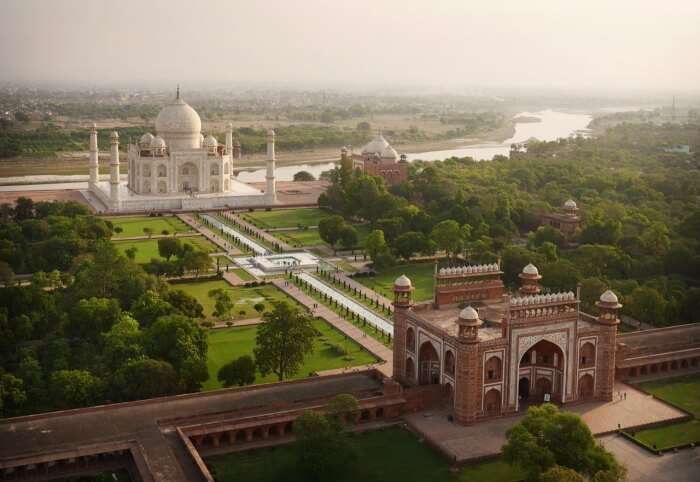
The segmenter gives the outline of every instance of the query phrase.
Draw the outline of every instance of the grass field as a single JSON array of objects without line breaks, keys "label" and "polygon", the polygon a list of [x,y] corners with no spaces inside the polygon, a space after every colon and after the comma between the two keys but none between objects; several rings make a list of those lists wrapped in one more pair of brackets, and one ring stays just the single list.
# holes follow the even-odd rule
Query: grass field
[{"label": "grass field", "polygon": [[700,383],[700,374],[693,374],[684,376],[639,383],[641,388],[659,398],[667,401],[686,410],[694,415],[695,419],[682,423],[636,432],[633,436],[647,445],[662,450],[694,442],[700,442]]},{"label": "grass field", "polygon": [[161,217],[113,217],[104,219],[111,221],[115,228],[120,226],[123,231],[115,234],[113,238],[118,239],[118,238],[144,236],[143,228],[148,228],[152,229],[153,233],[160,235],[163,230],[167,230],[170,234],[177,232],[186,232],[191,231],[190,227],[175,216],[163,216]]},{"label": "grass field", "polygon": [[[313,352],[306,357],[305,361],[293,378],[304,378],[317,371],[370,364],[378,361],[375,357],[353,341],[324,321],[315,319],[314,325],[321,335],[315,338]],[[257,325],[233,328],[213,330],[209,332],[209,347],[207,364],[210,377],[208,381],[204,383],[203,390],[222,388],[217,379],[218,370],[221,366],[238,357],[246,354],[251,355],[256,344]],[[256,383],[274,382],[278,380],[275,374],[269,374],[264,377],[257,373],[256,378]],[[349,359],[339,354],[331,347],[335,344],[342,345],[347,349]]]},{"label": "grass field", "polygon": [[399,265],[386,269],[374,276],[359,276],[354,279],[390,299],[393,299],[393,283],[400,275],[404,274],[409,277],[415,290],[413,294],[414,301],[423,301],[432,299],[433,295],[433,283],[434,263],[416,263]]},{"label": "grass field", "polygon": [[[158,250],[158,239],[144,239],[146,240],[124,241],[113,241],[118,250],[123,254],[128,249],[136,246],[137,250],[135,257],[135,261],[140,264],[148,263],[152,258],[161,259]],[[189,244],[200,250],[210,253],[217,251],[219,248],[208,240],[203,236],[193,236],[179,239],[184,244]]]},{"label": "grass field", "polygon": [[233,319],[242,319],[259,317],[253,306],[258,303],[264,303],[266,312],[272,308],[271,302],[276,301],[287,301],[294,304],[294,301],[273,285],[269,284],[256,287],[234,287],[222,280],[209,281],[191,282],[171,284],[174,288],[182,290],[195,297],[202,304],[206,318],[213,318],[214,300],[208,296],[209,291],[214,289],[223,288],[231,294],[235,304],[231,314]]},{"label": "grass field", "polygon": [[310,229],[306,230],[281,231],[272,233],[274,236],[296,247],[302,247],[322,245],[326,243],[321,239],[317,229]]},{"label": "grass field", "polygon": [[317,208],[311,208],[307,209],[290,209],[266,211],[258,211],[242,214],[243,218],[265,229],[274,228],[291,228],[300,226],[317,226],[319,221],[324,218],[332,215],[331,213]]},{"label": "grass field", "polygon": [[[350,436],[358,452],[358,459],[339,477],[333,481],[391,482],[395,481],[408,482],[445,482],[449,481],[476,482],[512,482],[522,479],[523,474],[518,470],[500,461],[482,463],[477,465],[464,467],[456,474],[451,473],[446,459],[426,445],[419,442],[413,434],[399,427],[393,427]],[[206,462],[216,480],[220,482],[230,482],[242,480],[249,482],[266,482],[283,480],[286,482],[305,481],[309,478],[299,470],[297,459],[297,453],[293,444],[273,448],[230,454],[208,458]]]}]

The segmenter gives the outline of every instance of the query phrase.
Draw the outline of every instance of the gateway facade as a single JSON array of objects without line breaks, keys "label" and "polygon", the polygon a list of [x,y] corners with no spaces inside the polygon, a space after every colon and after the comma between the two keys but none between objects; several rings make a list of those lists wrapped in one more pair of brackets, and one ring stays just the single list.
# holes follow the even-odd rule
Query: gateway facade
[{"label": "gateway facade", "polygon": [[202,209],[224,207],[257,206],[267,206],[276,204],[275,181],[275,134],[273,130],[268,131],[266,188],[264,192],[239,181],[233,175],[234,162],[240,158],[240,143],[234,143],[232,125],[227,126],[225,144],[220,144],[213,135],[204,136],[201,131],[201,121],[198,113],[180,97],[178,88],[176,99],[162,109],[155,122],[156,134],[146,133],[137,142],[128,144],[128,172],[126,184],[120,177],[119,138],[117,131],[111,134],[110,167],[110,177],[108,182],[98,180],[99,159],[97,145],[97,130],[94,124],[90,137],[89,186],[86,198],[100,211],[146,211],[168,209]]}]

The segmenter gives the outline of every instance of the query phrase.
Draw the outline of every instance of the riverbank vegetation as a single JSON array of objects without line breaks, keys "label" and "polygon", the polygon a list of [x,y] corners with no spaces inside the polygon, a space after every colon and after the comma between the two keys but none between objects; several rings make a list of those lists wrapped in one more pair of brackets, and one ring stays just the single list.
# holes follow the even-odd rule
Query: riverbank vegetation
[{"label": "riverbank vegetation", "polygon": [[[529,142],[527,152],[514,152],[512,159],[498,157],[492,162],[476,162],[469,158],[430,163],[413,162],[409,182],[387,189],[380,179],[353,173],[348,165],[334,170],[330,189],[320,198],[320,205],[354,220],[367,220],[375,231],[368,238],[367,250],[380,272],[401,258],[409,259],[419,254],[432,254],[438,250],[462,255],[469,263],[492,263],[501,259],[505,283],[515,287],[518,273],[530,261],[539,267],[545,288],[574,290],[580,282],[585,309],[594,311],[593,301],[609,286],[620,295],[624,313],[645,322],[658,325],[700,321],[700,201],[700,128],[696,125],[623,124],[612,128],[599,138],[573,138],[550,142]],[[556,229],[540,226],[542,214],[558,211],[566,199],[575,199],[584,221],[572,244],[566,244]],[[663,147],[670,144],[692,145],[691,154],[663,151]]]}]

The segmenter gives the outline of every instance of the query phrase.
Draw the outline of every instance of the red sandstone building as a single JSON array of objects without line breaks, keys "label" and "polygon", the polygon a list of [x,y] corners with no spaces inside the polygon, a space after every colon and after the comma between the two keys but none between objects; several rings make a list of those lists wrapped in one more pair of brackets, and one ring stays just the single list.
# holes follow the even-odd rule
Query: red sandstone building
[{"label": "red sandstone building", "polygon": [[347,148],[341,149],[341,159],[346,160],[349,156],[352,161],[353,169],[358,169],[366,174],[381,177],[384,179],[386,185],[391,186],[408,180],[408,165],[405,154],[400,156],[397,152],[380,133],[373,140],[364,146],[359,154],[348,152]]},{"label": "red sandstone building", "polygon": [[542,225],[549,225],[559,230],[562,234],[567,244],[572,242],[578,230],[581,226],[581,219],[578,213],[578,208],[576,202],[569,198],[563,205],[559,213],[550,213],[542,215]]},{"label": "red sandstone building", "polygon": [[517,294],[505,294],[499,265],[447,267],[435,271],[435,296],[432,302],[414,305],[411,298],[412,287],[409,279],[403,275],[395,281],[394,378],[405,386],[441,384],[450,392],[455,419],[462,424],[521,410],[527,403],[549,401],[564,404],[586,399],[611,400],[615,373],[615,356],[619,303],[614,293],[606,291],[597,303],[601,315],[594,317],[579,311],[579,297],[573,292],[541,294],[539,284],[541,277],[534,266],[528,264],[521,275],[522,286]]}]

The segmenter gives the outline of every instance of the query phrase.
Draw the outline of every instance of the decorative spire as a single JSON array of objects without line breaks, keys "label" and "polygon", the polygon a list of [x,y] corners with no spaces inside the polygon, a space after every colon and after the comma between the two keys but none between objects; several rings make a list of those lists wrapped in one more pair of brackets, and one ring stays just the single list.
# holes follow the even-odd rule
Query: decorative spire
[{"label": "decorative spire", "polygon": [[176,99],[180,99],[180,87],[178,83],[176,93]]}]

